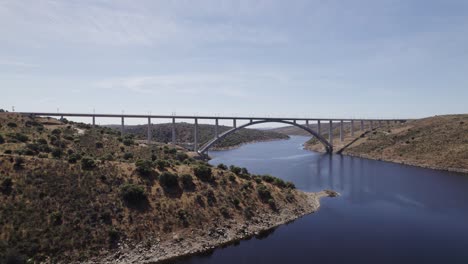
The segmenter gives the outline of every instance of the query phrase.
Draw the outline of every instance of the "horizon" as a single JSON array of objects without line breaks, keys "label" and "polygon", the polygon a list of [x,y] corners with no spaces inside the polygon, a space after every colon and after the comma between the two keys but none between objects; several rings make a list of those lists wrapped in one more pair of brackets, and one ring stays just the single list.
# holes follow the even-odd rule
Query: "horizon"
[{"label": "horizon", "polygon": [[199,1],[194,11],[187,2],[151,1],[127,2],[102,0],[73,2],[57,1],[5,1],[0,4],[0,22],[10,26],[0,28],[0,84],[3,88],[0,108],[19,112],[36,111],[59,112],[154,113],[158,114],[276,116],[331,118],[418,118],[439,115],[468,113],[468,94],[466,73],[468,69],[468,3],[463,1],[372,1],[346,2],[296,1],[292,3],[277,1],[242,2],[224,1]]}]

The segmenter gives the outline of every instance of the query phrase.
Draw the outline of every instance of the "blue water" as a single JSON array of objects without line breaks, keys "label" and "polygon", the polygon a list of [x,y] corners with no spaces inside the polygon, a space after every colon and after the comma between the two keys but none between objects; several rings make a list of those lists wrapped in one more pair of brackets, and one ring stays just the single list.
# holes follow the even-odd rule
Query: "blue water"
[{"label": "blue water", "polygon": [[289,140],[250,144],[234,150],[210,152],[213,159],[209,162],[215,165],[221,163],[245,167],[252,173],[261,174],[267,173],[294,182],[297,188],[306,191],[317,191],[325,189],[332,189],[341,193],[339,197],[322,199],[319,211],[278,228],[266,238],[260,239],[254,238],[223,249],[218,249],[208,256],[198,256],[182,261],[182,263],[316,263],[468,263],[468,175],[426,169],[409,166],[337,155],[324,155],[303,150],[301,146],[308,138],[296,136]]}]

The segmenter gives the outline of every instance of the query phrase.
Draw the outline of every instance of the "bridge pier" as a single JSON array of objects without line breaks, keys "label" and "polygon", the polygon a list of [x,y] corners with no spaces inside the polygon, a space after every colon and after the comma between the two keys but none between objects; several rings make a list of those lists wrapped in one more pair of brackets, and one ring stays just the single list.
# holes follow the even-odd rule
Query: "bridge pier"
[{"label": "bridge pier", "polygon": [[152,118],[148,117],[147,133],[147,143],[150,144],[152,135],[151,134],[151,119]]},{"label": "bridge pier", "polygon": [[124,116],[122,116],[121,119],[121,135],[123,138],[124,134]]},{"label": "bridge pier", "polygon": [[218,138],[219,137],[219,133],[218,129],[219,121],[218,119],[215,119],[215,137]]},{"label": "bridge pier", "polygon": [[306,127],[309,128],[309,120],[306,120]]},{"label": "bridge pier", "polygon": [[364,129],[364,122],[362,119],[360,122],[360,131],[363,131]]},{"label": "bridge pier", "polygon": [[317,120],[317,130],[319,131],[317,131],[320,136],[321,134],[321,121],[319,120]]},{"label": "bridge pier", "polygon": [[333,124],[332,120],[329,120],[329,141],[330,145],[334,146],[333,145],[333,127],[332,129]]},{"label": "bridge pier", "polygon": [[370,124],[370,129],[372,132],[373,128],[373,122],[371,119]]},{"label": "bridge pier", "polygon": [[381,127],[381,120],[379,120],[378,123],[378,127]]},{"label": "bridge pier", "polygon": [[175,145],[176,145],[176,138],[175,123],[175,119],[173,116],[172,121],[172,144]]},{"label": "bridge pier", "polygon": [[[94,128],[95,126],[95,116],[93,116],[92,119],[92,124]],[[62,119],[63,119],[63,118],[62,117]]]},{"label": "bridge pier", "polygon": [[236,128],[237,127],[236,123],[236,119],[233,119],[233,127]]},{"label": "bridge pier", "polygon": [[198,119],[196,118],[195,117],[194,133],[194,151],[197,152],[198,150]]},{"label": "bridge pier", "polygon": [[351,136],[354,137],[354,120],[351,120]]},{"label": "bridge pier", "polygon": [[344,141],[343,128],[343,120],[340,120],[340,141],[342,142]]}]

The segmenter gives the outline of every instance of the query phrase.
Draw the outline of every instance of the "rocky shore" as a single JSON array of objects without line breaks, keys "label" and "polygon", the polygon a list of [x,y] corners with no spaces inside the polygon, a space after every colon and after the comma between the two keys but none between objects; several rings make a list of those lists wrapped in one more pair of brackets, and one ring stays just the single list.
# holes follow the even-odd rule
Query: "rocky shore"
[{"label": "rocky shore", "polygon": [[125,242],[120,243],[117,251],[102,259],[96,259],[86,263],[165,263],[186,257],[202,254],[207,254],[220,247],[231,244],[256,236],[262,236],[280,225],[293,221],[303,216],[317,211],[320,205],[320,198],[327,197],[336,197],[338,193],[328,190],[315,193],[304,193],[304,200],[293,207],[287,207],[279,209],[275,212],[255,217],[248,221],[243,222],[239,222],[233,219],[229,220],[221,219],[214,225],[202,230],[189,229],[178,233],[174,233],[167,237],[161,238],[157,238],[151,243],[140,244],[135,246]]}]

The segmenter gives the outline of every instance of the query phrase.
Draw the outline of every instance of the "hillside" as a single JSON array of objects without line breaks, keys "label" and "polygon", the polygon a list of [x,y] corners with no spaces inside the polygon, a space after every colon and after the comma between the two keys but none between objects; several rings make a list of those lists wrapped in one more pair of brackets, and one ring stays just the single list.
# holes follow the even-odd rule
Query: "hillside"
[{"label": "hillside", "polygon": [[[273,140],[288,139],[288,136],[284,134],[271,131],[252,129],[245,128],[239,130],[234,133],[229,135],[213,146],[213,149],[223,149],[236,147],[242,144],[260,141],[268,141]],[[194,125],[187,123],[175,123],[176,141],[178,145],[182,145],[188,148],[193,148],[194,134]],[[165,123],[163,124],[152,124],[151,128],[152,132],[152,139],[158,142],[168,143],[172,141],[172,123]],[[215,126],[208,124],[198,124],[199,145],[201,146],[213,138],[215,133]],[[133,134],[140,139],[147,139],[147,125],[134,125],[125,127],[125,132]],[[218,126],[218,132],[220,134],[232,128],[227,126]],[[121,126],[113,125],[108,127],[120,129]]]},{"label": "hillside", "polygon": [[[307,136],[311,136],[311,134],[304,130],[298,127],[294,126],[286,126],[282,127],[270,129],[267,131],[279,133],[287,135]],[[321,124],[322,136],[328,138],[328,134],[329,124],[328,122],[322,122]],[[333,123],[334,135],[340,132],[337,129],[339,128],[340,124],[339,122],[335,122]],[[345,131],[349,131],[351,126],[351,122],[344,122],[343,127]],[[312,123],[308,126],[313,130],[318,132],[318,127],[316,123]],[[356,122],[354,124],[355,131],[358,131],[360,124]],[[369,126],[366,123],[365,127]],[[305,126],[305,125],[306,124],[302,123],[301,124]]]},{"label": "hillside", "polygon": [[[430,168],[463,172],[468,172],[468,115],[448,115],[444,116],[438,116],[409,121],[405,123],[388,125],[373,130],[372,132],[364,134],[348,147],[343,150],[343,154],[407,164]],[[307,143],[306,148],[317,150],[321,148],[316,141],[312,140]],[[342,146],[352,141],[348,136]]]},{"label": "hillside", "polygon": [[317,210],[319,197],[333,194],[332,192],[304,193],[295,189],[293,184],[268,175],[263,176],[250,174],[246,169],[221,165],[215,168],[203,161],[197,160],[195,154],[160,143],[148,145],[129,136],[123,137],[110,128],[98,127],[47,118],[33,118],[11,113],[0,113],[0,263],[31,263],[35,262],[56,263],[90,262],[95,263],[157,262],[179,256],[192,254],[212,249],[217,246],[250,236]]}]

